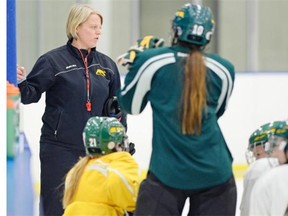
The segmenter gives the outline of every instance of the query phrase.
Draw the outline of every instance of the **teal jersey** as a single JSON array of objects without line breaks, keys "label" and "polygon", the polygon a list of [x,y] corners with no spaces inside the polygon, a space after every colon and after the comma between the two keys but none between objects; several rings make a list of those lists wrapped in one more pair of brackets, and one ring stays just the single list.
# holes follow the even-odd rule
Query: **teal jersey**
[{"label": "teal jersey", "polygon": [[180,109],[183,84],[184,70],[186,59],[189,54],[189,49],[179,46],[174,46],[165,48],[149,49],[136,56],[134,63],[130,66],[128,74],[126,75],[123,88],[118,93],[118,98],[122,109],[130,114],[137,114],[141,113],[149,101],[153,111],[153,131],[151,159],[149,169],[160,181],[168,186],[179,189],[197,189],[209,187],[223,183],[229,179],[232,175],[232,157],[217,121],[220,116],[224,113],[230,96],[232,92],[235,74],[233,65],[228,61],[215,54],[205,54],[204,58],[207,69],[207,77],[206,81],[208,97],[207,100],[207,107],[203,113],[202,126],[202,131],[200,135],[183,135],[181,132],[181,109]]}]

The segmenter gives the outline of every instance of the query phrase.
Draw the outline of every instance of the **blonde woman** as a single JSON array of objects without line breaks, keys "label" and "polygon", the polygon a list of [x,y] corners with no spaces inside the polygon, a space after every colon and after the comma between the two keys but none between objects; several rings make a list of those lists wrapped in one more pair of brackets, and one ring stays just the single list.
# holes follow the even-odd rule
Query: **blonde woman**
[{"label": "blonde woman", "polygon": [[109,117],[91,117],[88,121],[84,129],[83,136],[84,144],[86,152],[86,156],[79,160],[69,172],[66,178],[64,195],[63,200],[64,216],[79,215],[97,215],[122,216],[127,212],[132,212],[135,208],[138,190],[140,182],[140,173],[137,163],[127,150],[129,149],[127,137],[125,133],[125,129],[121,123],[115,118]]},{"label": "blonde woman", "polygon": [[[119,91],[118,98],[122,109],[131,114],[138,114],[143,111],[148,101],[151,105],[153,114],[153,129],[152,152],[147,179],[141,183],[136,208],[135,215],[181,215],[186,199],[189,198],[190,202],[189,215],[235,215],[236,205],[236,186],[232,171],[232,157],[218,123],[218,119],[225,111],[233,88],[234,78],[234,66],[227,60],[216,54],[209,54],[204,52],[204,48],[209,43],[214,30],[214,23],[212,12],[209,8],[193,4],[186,4],[176,12],[172,25],[174,35],[171,47],[161,47],[149,49],[137,49],[138,53],[128,69],[123,88]],[[149,47],[150,41],[145,37],[142,42]],[[118,62],[125,62],[121,58]],[[132,48],[131,54],[136,51]]]},{"label": "blonde woman", "polygon": [[[86,122],[92,116],[101,116],[107,113],[105,105],[115,95],[115,91],[120,88],[120,76],[116,65],[113,60],[104,54],[97,51],[96,48],[100,38],[103,21],[103,15],[89,5],[77,4],[72,6],[67,19],[66,32],[68,39],[66,45],[54,49],[40,56],[31,71],[27,76],[24,67],[19,65],[17,68],[17,76],[18,84],[21,94],[21,103],[26,104],[38,102],[45,91],[46,95],[46,105],[44,113],[42,117],[43,124],[41,132],[40,145],[41,186],[40,203],[43,208],[43,215],[62,215],[63,212],[60,193],[62,186],[60,186],[64,176],[71,167],[78,161],[79,156],[85,156],[85,151],[82,138],[82,132]],[[124,116],[120,121],[126,126],[125,117]]]}]

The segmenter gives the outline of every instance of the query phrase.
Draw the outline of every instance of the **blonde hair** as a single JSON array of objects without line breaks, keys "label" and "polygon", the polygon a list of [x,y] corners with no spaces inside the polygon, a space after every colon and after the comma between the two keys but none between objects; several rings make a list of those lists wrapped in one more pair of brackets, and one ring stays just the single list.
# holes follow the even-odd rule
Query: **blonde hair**
[{"label": "blonde hair", "polygon": [[198,135],[201,133],[202,123],[202,112],[206,105],[207,96],[206,89],[206,67],[204,63],[203,56],[200,50],[193,48],[191,52],[187,59],[185,67],[184,78],[184,84],[182,92],[182,134],[194,134]]},{"label": "blonde hair", "polygon": [[69,13],[66,24],[66,34],[69,40],[73,39],[77,39],[77,34],[76,30],[78,26],[79,26],[83,23],[88,19],[90,15],[95,14],[99,16],[101,20],[101,26],[103,23],[103,16],[98,11],[94,9],[90,6],[85,4],[76,4],[72,6]]},{"label": "blonde hair", "polygon": [[72,201],[74,194],[75,193],[79,183],[79,181],[86,166],[90,160],[91,158],[91,156],[85,156],[78,161],[69,172],[67,176],[66,176],[64,193],[62,203],[64,210]]}]

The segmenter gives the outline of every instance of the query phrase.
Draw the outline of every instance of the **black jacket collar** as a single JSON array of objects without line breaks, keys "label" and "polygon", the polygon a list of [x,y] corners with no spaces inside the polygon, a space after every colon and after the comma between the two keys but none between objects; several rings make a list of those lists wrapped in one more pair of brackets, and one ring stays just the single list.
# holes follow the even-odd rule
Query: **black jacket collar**
[{"label": "black jacket collar", "polygon": [[[88,50],[82,49],[80,49],[80,50],[72,45],[72,40],[68,40],[67,43],[68,50],[71,52],[73,56],[74,56],[78,59],[82,60],[82,57],[80,53],[80,51],[85,58],[88,54]],[[92,57],[95,53],[96,55],[96,47],[92,48],[90,54],[89,52],[88,61],[89,63],[92,59]]]}]

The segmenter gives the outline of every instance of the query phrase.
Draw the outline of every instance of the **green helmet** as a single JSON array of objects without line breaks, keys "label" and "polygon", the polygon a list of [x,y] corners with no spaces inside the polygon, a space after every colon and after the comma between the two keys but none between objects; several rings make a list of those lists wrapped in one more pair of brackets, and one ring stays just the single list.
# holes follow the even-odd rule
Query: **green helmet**
[{"label": "green helmet", "polygon": [[128,149],[127,148],[128,142],[124,127],[116,118],[112,117],[99,117],[91,117],[87,122],[84,128],[83,133],[83,139],[86,152],[87,155],[95,156],[98,155],[104,155],[112,153],[117,151],[115,147],[120,147],[124,150]]},{"label": "green helmet", "polygon": [[250,164],[256,160],[255,151],[256,146],[261,145],[262,145],[265,150],[265,151],[267,154],[266,149],[271,147],[268,141],[269,139],[269,134],[267,134],[267,130],[268,131],[270,127],[270,123],[266,123],[252,133],[249,138],[248,148],[246,152],[245,151],[245,156],[248,163],[249,164]]},{"label": "green helmet", "polygon": [[275,147],[277,147],[282,150],[287,149],[288,131],[288,125],[287,121],[272,121],[274,122],[270,122],[263,125],[258,129],[252,133],[249,139],[248,151],[246,153],[246,158],[248,162],[248,163],[255,160],[253,153],[255,146],[259,145],[263,145],[265,152],[268,156],[272,153]]},{"label": "green helmet", "polygon": [[271,147],[279,147],[279,149],[283,150],[288,148],[287,146],[288,136],[288,122],[286,121],[275,121],[271,123],[271,126],[269,132],[271,134],[269,138],[269,143],[271,143]]},{"label": "green helmet", "polygon": [[276,121],[272,123],[273,125],[274,130],[273,133],[274,136],[282,137],[288,139],[288,121]]},{"label": "green helmet", "polygon": [[250,135],[248,148],[252,148],[256,145],[263,144],[267,142],[269,138],[267,132],[267,131],[269,128],[270,123],[266,123],[256,130]]},{"label": "green helmet", "polygon": [[196,4],[191,4],[187,3],[180,9],[176,13],[174,18],[172,27],[175,34],[175,38],[181,41],[201,46],[205,46],[210,42],[214,29],[214,21],[212,12],[210,8],[201,6]]}]

